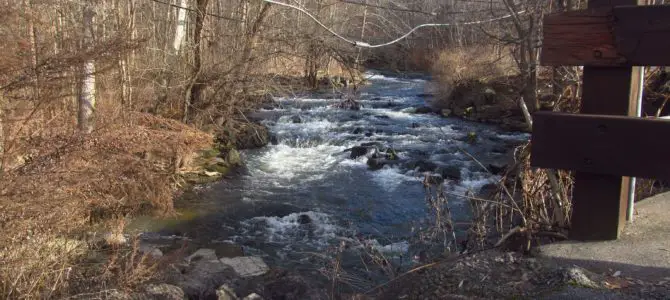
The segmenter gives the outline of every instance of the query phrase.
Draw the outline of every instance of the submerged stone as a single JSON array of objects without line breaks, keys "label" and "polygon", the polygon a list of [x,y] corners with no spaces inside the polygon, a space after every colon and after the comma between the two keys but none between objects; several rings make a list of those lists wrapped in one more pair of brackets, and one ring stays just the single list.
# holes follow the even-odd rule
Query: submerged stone
[{"label": "submerged stone", "polygon": [[443,166],[439,167],[436,171],[436,173],[438,173],[445,179],[456,180],[460,180],[461,178],[461,167],[459,166],[452,165],[448,166]]},{"label": "submerged stone", "polygon": [[415,109],[415,113],[419,114],[423,114],[432,113],[433,111],[433,109],[427,106],[422,106],[424,107],[419,107]]},{"label": "submerged stone", "polygon": [[303,225],[307,224],[312,223],[312,219],[308,216],[310,215],[302,214],[298,216],[298,223]]},{"label": "submerged stone", "polygon": [[355,159],[359,157],[367,155],[369,148],[364,146],[356,146],[352,148],[351,149],[350,158],[353,159]]}]

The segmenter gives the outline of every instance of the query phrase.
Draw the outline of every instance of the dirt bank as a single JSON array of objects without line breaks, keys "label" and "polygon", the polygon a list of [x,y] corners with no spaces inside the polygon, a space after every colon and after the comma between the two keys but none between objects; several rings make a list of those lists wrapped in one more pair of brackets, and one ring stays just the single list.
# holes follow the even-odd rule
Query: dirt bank
[{"label": "dirt bank", "polygon": [[473,254],[450,258],[445,258],[402,275],[381,288],[383,291],[376,295],[376,299],[585,299],[589,298],[602,299],[666,299],[670,292],[670,284],[662,279],[652,282],[646,282],[617,274],[616,270],[599,274],[567,264],[562,265],[546,259],[495,250],[489,250]]}]

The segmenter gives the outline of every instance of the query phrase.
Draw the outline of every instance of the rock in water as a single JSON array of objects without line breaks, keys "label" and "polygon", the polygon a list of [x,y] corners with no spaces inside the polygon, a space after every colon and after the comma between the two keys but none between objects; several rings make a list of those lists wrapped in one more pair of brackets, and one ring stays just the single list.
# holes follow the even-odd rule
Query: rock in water
[{"label": "rock in water", "polygon": [[236,149],[233,148],[229,150],[226,156],[226,160],[229,164],[234,166],[238,166],[242,164],[242,160],[240,154]]},{"label": "rock in water", "polygon": [[369,160],[368,158],[367,164],[370,170],[378,170],[382,169],[386,164],[386,161],[382,159],[378,158],[370,158]]},{"label": "rock in water", "polygon": [[363,128],[359,127],[355,128],[352,132],[352,134],[360,134],[364,132]]},{"label": "rock in water", "polygon": [[356,110],[356,111],[361,109],[361,104],[352,98],[348,98],[332,106],[335,108],[352,110]]},{"label": "rock in water", "polygon": [[416,108],[415,113],[419,114],[423,114],[432,113],[433,111],[433,109],[427,106],[422,106],[424,107],[420,107]]},{"label": "rock in water", "polygon": [[353,159],[355,159],[359,157],[367,155],[369,148],[364,146],[356,146],[352,148],[351,149],[350,158]]},{"label": "rock in water", "polygon": [[184,291],[180,288],[176,286],[167,284],[151,284],[144,288],[145,293],[141,299],[146,299],[177,300],[181,300],[185,299],[185,295]]},{"label": "rock in water", "polygon": [[273,145],[278,145],[278,139],[276,135],[270,135],[269,138],[270,143]]},{"label": "rock in water", "polygon": [[243,256],[245,257],[225,258],[220,259],[220,262],[228,266],[232,267],[237,274],[242,277],[249,277],[262,275],[266,273],[269,269],[269,268],[262,259],[262,258],[254,256]]},{"label": "rock in water", "polygon": [[444,179],[456,180],[460,180],[461,178],[461,168],[458,166],[453,165],[449,166],[444,166],[440,167],[435,171],[440,174],[441,174]]},{"label": "rock in water", "polygon": [[300,116],[296,115],[291,118],[292,123],[296,124],[298,123],[302,123],[302,118],[301,120]]},{"label": "rock in water", "polygon": [[495,175],[498,175],[502,173],[506,170],[507,166],[505,164],[499,163],[491,163],[490,165],[489,163],[489,168],[488,168],[491,173]]},{"label": "rock in water", "polygon": [[494,183],[488,183],[481,187],[478,194],[487,199],[492,198],[498,190],[498,185]]},{"label": "rock in water", "polygon": [[428,161],[423,160],[419,160],[414,163],[413,169],[417,169],[418,172],[431,172],[435,170],[436,170],[437,166],[435,163]]},{"label": "rock in water", "polygon": [[429,185],[436,185],[441,184],[444,180],[441,175],[431,175],[427,177],[425,182]]},{"label": "rock in water", "polygon": [[297,220],[299,224],[303,225],[307,224],[312,223],[312,219],[308,216],[310,215],[302,214],[298,216],[298,220]]}]

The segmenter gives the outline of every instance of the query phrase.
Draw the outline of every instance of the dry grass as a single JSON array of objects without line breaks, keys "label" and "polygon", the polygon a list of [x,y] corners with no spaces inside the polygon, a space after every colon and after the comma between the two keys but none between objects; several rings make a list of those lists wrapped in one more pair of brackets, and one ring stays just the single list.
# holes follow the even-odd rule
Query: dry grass
[{"label": "dry grass", "polygon": [[436,87],[442,95],[448,95],[453,87],[459,82],[471,81],[475,80],[483,82],[487,82],[494,79],[513,76],[518,74],[518,70],[511,55],[503,49],[497,50],[490,46],[473,46],[465,48],[454,48],[446,49],[436,54],[431,70],[433,75]]},{"label": "dry grass", "polygon": [[4,228],[0,241],[3,246],[0,250],[0,296],[28,298],[56,295],[64,291],[73,272],[80,272],[85,266],[77,265],[78,260],[90,249],[80,238],[96,223],[115,225],[116,219],[141,212],[152,211],[162,214],[172,214],[172,203],[177,187],[177,171],[186,154],[212,146],[212,136],[175,121],[136,112],[115,113],[116,109],[109,107],[100,107],[98,128],[91,136],[83,136],[74,130],[72,122],[66,113],[61,113],[46,124],[36,121],[12,125],[30,128],[8,140],[13,146],[5,156],[10,163],[0,176],[0,227]]}]

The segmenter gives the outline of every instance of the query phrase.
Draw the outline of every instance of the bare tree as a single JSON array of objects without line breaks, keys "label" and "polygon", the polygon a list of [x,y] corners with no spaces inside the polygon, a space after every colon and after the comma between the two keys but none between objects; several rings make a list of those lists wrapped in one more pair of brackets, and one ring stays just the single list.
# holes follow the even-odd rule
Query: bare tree
[{"label": "bare tree", "polygon": [[[95,62],[93,58],[87,58],[83,64],[82,71],[79,95],[78,107],[78,124],[80,131],[88,134],[92,132],[93,128],[93,120],[96,102],[96,73]],[[83,13],[83,38],[82,43],[85,49],[90,51],[94,41],[93,31],[95,18],[95,9],[93,1],[87,1],[84,6]]]},{"label": "bare tree", "polygon": [[202,47],[201,43],[202,39],[202,33],[208,4],[209,0],[196,0],[196,9],[197,11],[194,34],[194,43],[193,47],[194,55],[194,62],[192,67],[190,83],[186,90],[184,104],[183,120],[185,123],[188,119],[189,109],[192,105],[199,105],[202,101],[202,92],[205,87],[204,83],[199,82],[199,77],[202,70]]}]

